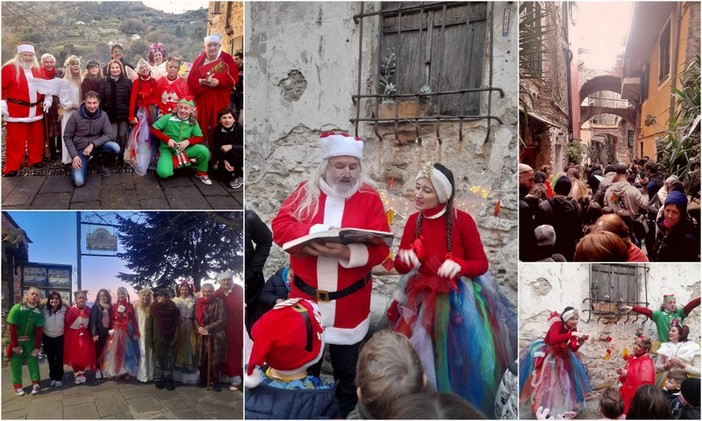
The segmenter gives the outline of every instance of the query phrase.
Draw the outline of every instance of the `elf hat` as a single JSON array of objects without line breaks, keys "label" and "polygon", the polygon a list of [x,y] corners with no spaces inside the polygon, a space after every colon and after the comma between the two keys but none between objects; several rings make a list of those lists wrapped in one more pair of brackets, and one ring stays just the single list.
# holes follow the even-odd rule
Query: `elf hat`
[{"label": "elf hat", "polygon": [[195,107],[194,97],[192,96],[185,96],[177,103],[180,104],[186,104],[192,106],[190,107]]},{"label": "elf hat", "polygon": [[670,300],[676,300],[676,298],[674,294],[664,294],[663,299],[664,302],[666,302]]},{"label": "elf hat", "polygon": [[339,156],[351,156],[361,160],[363,156],[363,142],[360,138],[351,136],[347,133],[325,132],[320,135],[320,144],[322,151],[322,157],[326,159]]},{"label": "elf hat", "polygon": [[251,338],[253,342],[251,353],[244,380],[245,386],[249,388],[257,387],[261,383],[262,377],[256,367],[263,367],[266,363],[272,368],[284,375],[294,374],[313,365],[321,359],[324,349],[324,326],[321,322],[321,316],[315,303],[304,299],[294,298],[278,304],[271,310],[263,315],[254,325],[251,332]]}]

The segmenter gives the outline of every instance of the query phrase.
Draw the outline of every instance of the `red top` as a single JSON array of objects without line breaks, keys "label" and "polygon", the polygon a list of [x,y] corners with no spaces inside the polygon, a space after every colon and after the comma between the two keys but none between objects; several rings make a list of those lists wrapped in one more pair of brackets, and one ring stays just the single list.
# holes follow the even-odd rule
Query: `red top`
[{"label": "red top", "polygon": [[[115,329],[126,329],[131,321],[134,329],[134,336],[139,336],[139,330],[138,323],[136,318],[134,306],[130,303],[126,301],[119,301],[112,305],[113,325]],[[119,312],[118,309],[123,304],[126,310],[122,313]]]},{"label": "red top", "polygon": [[577,328],[572,329],[568,329],[563,322],[557,321],[551,325],[544,339],[544,343],[550,346],[553,353],[562,357],[566,355],[566,349],[568,348],[574,352],[578,351],[581,345],[578,341],[577,338],[572,335],[572,332],[577,331]]},{"label": "red top", "polygon": [[157,105],[158,103],[157,93],[158,93],[156,81],[152,78],[145,80],[140,77],[133,82],[131,91],[129,115],[131,117],[136,117],[137,108],[153,105]]},{"label": "red top", "polygon": [[[468,213],[460,210],[454,210],[451,239],[452,247],[450,258],[461,266],[460,276],[475,277],[484,274],[488,269],[489,264],[474,220]],[[419,260],[425,262],[434,257],[438,258],[438,265],[448,258],[446,215],[442,215],[435,219],[427,218],[440,212],[444,205],[438,207],[424,212],[421,230],[422,243],[427,255]],[[415,213],[409,217],[404,230],[399,249],[410,249],[416,238],[417,224],[419,213]],[[430,264],[421,264],[419,269],[420,273],[426,276],[434,276],[438,266]],[[396,270],[402,274],[409,272],[411,268],[403,263],[397,256],[394,263]]]}]

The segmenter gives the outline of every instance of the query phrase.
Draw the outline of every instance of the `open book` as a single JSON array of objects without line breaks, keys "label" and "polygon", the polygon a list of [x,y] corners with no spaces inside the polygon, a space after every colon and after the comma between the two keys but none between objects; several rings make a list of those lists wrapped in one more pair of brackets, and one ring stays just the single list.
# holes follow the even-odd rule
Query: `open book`
[{"label": "open book", "polygon": [[294,239],[283,244],[283,250],[292,253],[296,253],[309,244],[315,242],[321,244],[328,242],[335,242],[344,244],[363,243],[370,245],[375,245],[384,243],[391,247],[394,236],[393,232],[371,230],[356,228],[344,228],[337,230],[331,230],[318,232]]}]

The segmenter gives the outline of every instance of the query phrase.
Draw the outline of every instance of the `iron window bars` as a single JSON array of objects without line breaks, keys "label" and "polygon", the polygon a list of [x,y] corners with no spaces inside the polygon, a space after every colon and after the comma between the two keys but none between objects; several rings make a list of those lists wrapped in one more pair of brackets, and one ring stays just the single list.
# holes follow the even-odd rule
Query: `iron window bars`
[{"label": "iron window bars", "polygon": [[[648,306],[647,295],[647,284],[649,267],[645,265],[619,264],[591,264],[589,271],[589,297],[584,299],[583,303],[589,302],[588,308],[584,309],[582,313],[588,313],[586,323],[590,321],[592,315],[598,315],[597,321],[603,318],[611,319],[615,318],[617,322],[625,316],[625,322],[636,322],[641,317],[646,321],[646,317],[634,312],[624,315],[620,313],[619,309],[622,305],[641,306]],[[643,286],[643,301],[639,300],[641,286]]]}]

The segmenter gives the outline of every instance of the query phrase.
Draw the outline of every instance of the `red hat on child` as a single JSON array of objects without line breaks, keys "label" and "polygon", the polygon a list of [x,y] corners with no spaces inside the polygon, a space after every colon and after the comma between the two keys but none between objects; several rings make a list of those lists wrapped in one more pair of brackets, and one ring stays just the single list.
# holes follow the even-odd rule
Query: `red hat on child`
[{"label": "red hat on child", "polygon": [[266,363],[271,367],[283,374],[293,374],[313,365],[322,358],[324,347],[324,326],[321,321],[321,315],[315,303],[301,298],[287,300],[278,304],[270,311],[264,314],[254,325],[251,332],[251,337],[253,344],[245,376],[244,383],[246,387],[253,388],[258,386],[262,379],[259,371],[255,370],[256,366],[261,367]]}]

